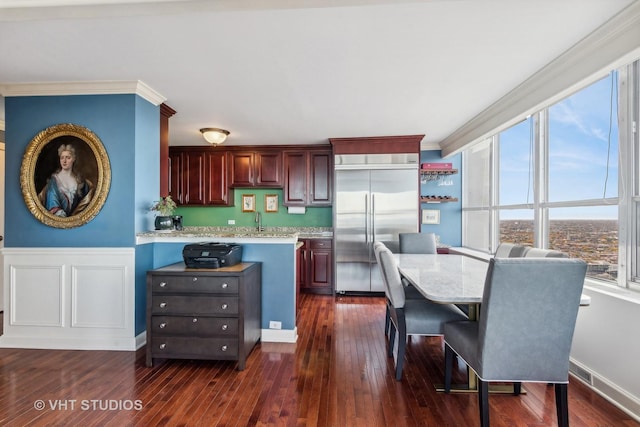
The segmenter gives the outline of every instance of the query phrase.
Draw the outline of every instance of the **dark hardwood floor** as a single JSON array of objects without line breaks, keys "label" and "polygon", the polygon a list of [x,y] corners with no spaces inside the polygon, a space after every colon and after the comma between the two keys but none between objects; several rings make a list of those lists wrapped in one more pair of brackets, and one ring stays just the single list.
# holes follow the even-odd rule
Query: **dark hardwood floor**
[{"label": "dark hardwood floor", "polygon": [[[382,298],[302,295],[298,329],[299,337],[297,344],[262,343],[253,350],[242,373],[234,369],[236,363],[180,360],[159,361],[152,369],[144,366],[144,349],[137,352],[28,350],[0,349],[0,425],[19,426],[61,425],[87,426],[164,425],[187,426],[241,426],[252,425],[307,426],[479,426],[476,394],[436,394],[432,384],[443,382],[443,344],[440,338],[413,338],[409,344],[403,379],[400,383],[393,379],[393,363],[386,355],[386,342],[383,331],[385,306]],[[527,395],[491,395],[490,400],[492,426],[556,426],[553,388],[543,384],[526,384]],[[572,378],[569,388],[571,426],[640,426],[635,421]],[[464,370],[461,365],[454,379],[464,382]]]}]

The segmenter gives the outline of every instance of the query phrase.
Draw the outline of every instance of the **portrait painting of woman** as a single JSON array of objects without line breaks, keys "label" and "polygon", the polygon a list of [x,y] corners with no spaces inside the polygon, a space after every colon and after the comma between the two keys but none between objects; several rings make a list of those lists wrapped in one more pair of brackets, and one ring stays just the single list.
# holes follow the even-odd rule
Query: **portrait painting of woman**
[{"label": "portrait painting of woman", "polygon": [[60,228],[69,228],[81,225],[92,219],[100,210],[106,199],[110,182],[110,167],[108,157],[102,143],[94,133],[81,126],[69,124],[60,124],[46,129],[36,136],[27,148],[21,171],[21,184],[26,203],[32,213],[43,223]]},{"label": "portrait painting of woman", "polygon": [[39,194],[39,198],[47,210],[58,217],[64,217],[76,215],[87,207],[93,195],[94,187],[91,181],[84,178],[75,166],[77,163],[77,156],[75,147],[71,144],[61,144],[57,150],[59,161],[59,168],[51,175],[46,184]]}]

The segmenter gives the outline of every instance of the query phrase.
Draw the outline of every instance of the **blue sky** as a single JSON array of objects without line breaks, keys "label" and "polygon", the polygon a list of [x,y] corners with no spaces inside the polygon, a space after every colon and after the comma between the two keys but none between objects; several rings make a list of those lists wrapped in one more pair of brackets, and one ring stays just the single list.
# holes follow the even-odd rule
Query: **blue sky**
[{"label": "blue sky", "polygon": [[[553,202],[587,199],[598,199],[617,196],[618,172],[617,84],[617,75],[613,74],[597,82],[552,106],[549,110],[549,200]],[[532,155],[530,141],[532,118],[500,133],[500,204],[533,203],[533,191],[529,160]],[[550,214],[552,219],[585,218],[617,218],[617,207],[553,209]],[[523,212],[505,211],[502,218],[522,218]],[[612,79],[614,100],[611,104]],[[610,112],[613,116],[610,122]]]}]

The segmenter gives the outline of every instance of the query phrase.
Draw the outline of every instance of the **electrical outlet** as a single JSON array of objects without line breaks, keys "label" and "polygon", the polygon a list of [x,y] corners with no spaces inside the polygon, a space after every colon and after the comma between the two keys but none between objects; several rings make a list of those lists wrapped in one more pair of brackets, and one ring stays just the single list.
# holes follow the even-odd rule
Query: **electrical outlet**
[{"label": "electrical outlet", "polygon": [[229,219],[228,221],[228,225],[235,225],[235,220],[233,219]]},{"label": "electrical outlet", "polygon": [[281,322],[279,321],[270,321],[269,324],[269,328],[272,329],[281,329]]}]

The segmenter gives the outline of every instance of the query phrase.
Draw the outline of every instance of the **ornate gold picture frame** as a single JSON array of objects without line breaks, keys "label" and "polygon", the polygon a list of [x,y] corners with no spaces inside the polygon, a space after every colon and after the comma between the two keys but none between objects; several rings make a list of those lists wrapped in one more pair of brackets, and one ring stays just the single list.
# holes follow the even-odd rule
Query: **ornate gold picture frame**
[{"label": "ornate gold picture frame", "polygon": [[81,126],[67,123],[55,125],[38,133],[27,146],[22,162],[20,176],[20,183],[25,203],[32,214],[41,222],[52,227],[68,229],[81,226],[92,220],[102,208],[109,192],[111,176],[109,157],[101,141],[91,130]]}]

